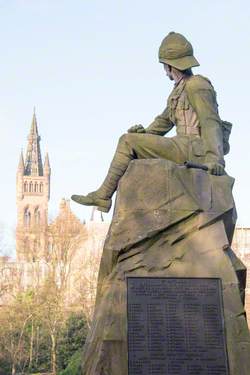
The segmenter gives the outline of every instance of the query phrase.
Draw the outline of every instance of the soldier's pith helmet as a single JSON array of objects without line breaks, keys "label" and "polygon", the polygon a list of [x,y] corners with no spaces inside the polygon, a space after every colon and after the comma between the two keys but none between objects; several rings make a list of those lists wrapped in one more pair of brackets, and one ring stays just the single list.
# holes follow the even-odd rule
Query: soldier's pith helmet
[{"label": "soldier's pith helmet", "polygon": [[185,70],[200,65],[196,58],[193,55],[193,48],[190,42],[181,34],[173,32],[170,32],[163,40],[159,49],[159,61],[174,67],[179,70]]}]

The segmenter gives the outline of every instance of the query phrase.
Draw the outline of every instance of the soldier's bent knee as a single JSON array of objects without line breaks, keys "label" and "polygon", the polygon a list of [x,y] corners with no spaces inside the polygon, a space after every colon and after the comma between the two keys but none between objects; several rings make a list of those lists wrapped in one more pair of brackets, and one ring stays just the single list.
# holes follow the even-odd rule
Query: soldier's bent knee
[{"label": "soldier's bent knee", "polygon": [[140,137],[144,135],[143,134],[133,133],[126,133],[122,135],[119,139],[119,143],[127,143],[131,145],[136,144],[138,142],[138,138],[142,138]]}]

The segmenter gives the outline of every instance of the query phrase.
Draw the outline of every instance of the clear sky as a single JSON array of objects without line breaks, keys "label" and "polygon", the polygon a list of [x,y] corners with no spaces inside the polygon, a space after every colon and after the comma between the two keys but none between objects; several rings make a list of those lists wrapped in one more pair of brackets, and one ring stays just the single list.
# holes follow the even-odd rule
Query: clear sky
[{"label": "clear sky", "polygon": [[[55,217],[61,197],[69,198],[72,193],[86,193],[97,188],[104,177],[119,137],[127,128],[136,123],[149,124],[155,116],[163,110],[172,87],[157,59],[159,43],[169,31],[181,32],[192,42],[196,56],[202,66],[194,71],[210,78],[217,92],[221,117],[234,123],[231,139],[231,153],[226,158],[228,173],[236,178],[234,194],[238,210],[238,224],[250,226],[249,181],[250,148],[249,99],[250,82],[249,77],[250,55],[250,2],[246,0],[193,0],[189,1],[145,0],[0,0],[0,36],[1,40],[0,81],[0,132],[1,140],[0,155],[1,171],[0,220],[7,228],[14,228],[16,218],[15,195],[15,175],[21,147],[24,151],[35,105],[43,153],[48,150],[52,169],[50,215]],[[91,209],[71,203],[72,208],[80,218],[88,220]]]}]

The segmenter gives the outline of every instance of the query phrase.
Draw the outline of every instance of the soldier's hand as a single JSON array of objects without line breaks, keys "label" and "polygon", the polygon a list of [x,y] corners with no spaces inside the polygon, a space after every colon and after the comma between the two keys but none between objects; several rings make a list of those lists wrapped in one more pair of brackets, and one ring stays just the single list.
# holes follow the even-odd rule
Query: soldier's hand
[{"label": "soldier's hand", "polygon": [[213,175],[218,175],[216,176],[224,175],[225,173],[224,168],[221,164],[217,163],[205,163],[205,164],[208,168],[209,173],[211,173]]},{"label": "soldier's hand", "polygon": [[146,132],[144,128],[141,124],[137,124],[139,125],[135,125],[128,129],[128,133],[144,133]]}]

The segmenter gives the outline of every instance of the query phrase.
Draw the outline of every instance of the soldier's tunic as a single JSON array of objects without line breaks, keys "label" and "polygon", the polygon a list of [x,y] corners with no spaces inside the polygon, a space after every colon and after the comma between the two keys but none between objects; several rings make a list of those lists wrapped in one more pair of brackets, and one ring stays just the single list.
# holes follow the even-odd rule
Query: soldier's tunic
[{"label": "soldier's tunic", "polygon": [[[209,80],[199,75],[181,79],[175,86],[167,101],[167,106],[161,115],[156,117],[152,124],[146,130],[146,134],[130,133],[121,137],[120,150],[126,145],[126,152],[124,148],[123,156],[129,150],[130,158],[162,158],[170,160],[177,163],[182,163],[187,160],[203,163],[219,163],[224,166],[223,145],[223,139],[221,121],[218,112],[218,108],[215,91]],[[172,129],[176,125],[176,136],[167,138],[162,136]]]}]

